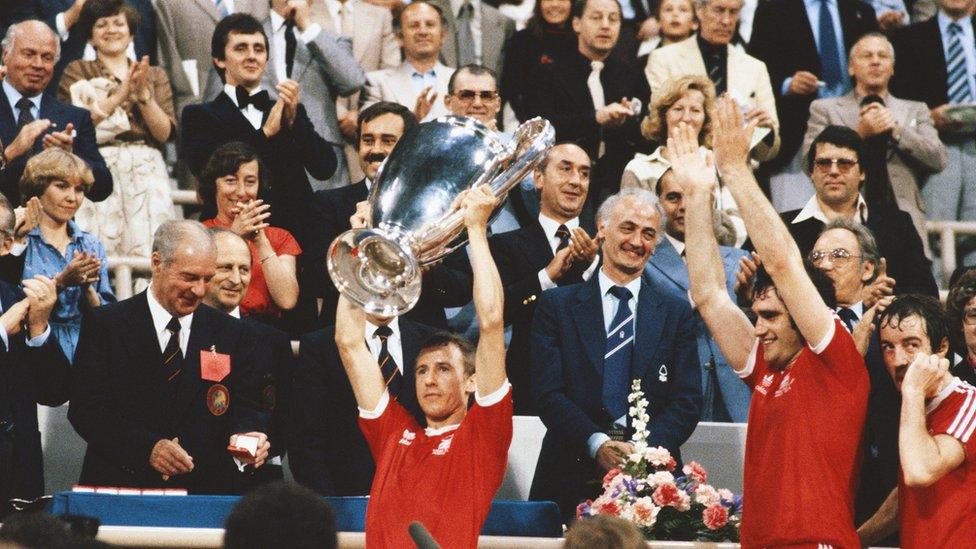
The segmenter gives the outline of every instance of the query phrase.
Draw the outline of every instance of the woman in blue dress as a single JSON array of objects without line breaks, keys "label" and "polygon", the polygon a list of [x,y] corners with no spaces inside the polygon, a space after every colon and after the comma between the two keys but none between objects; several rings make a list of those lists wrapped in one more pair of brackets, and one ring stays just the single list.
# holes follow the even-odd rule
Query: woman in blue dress
[{"label": "woman in blue dress", "polygon": [[28,161],[19,185],[25,203],[35,201],[41,206],[38,223],[26,236],[25,262],[23,275],[25,279],[40,274],[55,279],[58,289],[58,299],[49,322],[66,356],[71,360],[76,347],[84,311],[116,300],[109,283],[108,264],[103,246],[97,237],[79,229],[72,219],[85,198],[85,193],[93,183],[93,174],[83,159],[58,147],[50,147]]}]

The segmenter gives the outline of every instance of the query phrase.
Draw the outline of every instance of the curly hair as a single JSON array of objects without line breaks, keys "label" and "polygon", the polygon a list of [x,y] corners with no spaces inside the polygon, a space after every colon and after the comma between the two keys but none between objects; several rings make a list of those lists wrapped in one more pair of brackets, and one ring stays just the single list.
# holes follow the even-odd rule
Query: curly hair
[{"label": "curly hair", "polygon": [[689,75],[673,80],[669,80],[653,98],[649,112],[641,124],[641,132],[645,139],[663,146],[667,142],[668,132],[666,121],[666,112],[687,93],[694,90],[700,92],[704,97],[703,109],[705,114],[704,122],[699,137],[699,143],[711,148],[711,121],[710,112],[713,108],[716,95],[714,85],[707,77],[698,75]]},{"label": "curly hair", "polygon": [[966,357],[966,347],[963,324],[966,306],[976,295],[976,270],[968,270],[951,286],[946,299],[946,310],[949,321],[949,331],[950,343],[954,351]]},{"label": "curly hair", "polygon": [[209,159],[198,179],[197,192],[205,211],[217,212],[216,201],[216,183],[218,179],[230,175],[236,174],[241,165],[254,161],[258,162],[259,197],[263,197],[265,192],[271,187],[271,182],[264,165],[258,154],[250,145],[236,141],[223,144],[215,150]]}]

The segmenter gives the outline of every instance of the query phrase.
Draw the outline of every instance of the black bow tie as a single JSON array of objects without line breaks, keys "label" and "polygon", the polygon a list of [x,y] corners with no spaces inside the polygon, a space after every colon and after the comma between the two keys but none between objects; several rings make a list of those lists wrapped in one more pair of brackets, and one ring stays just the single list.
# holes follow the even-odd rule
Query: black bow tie
[{"label": "black bow tie", "polygon": [[243,86],[237,86],[235,90],[238,108],[242,110],[246,108],[249,104],[263,112],[268,110],[271,106],[272,102],[267,91],[263,90],[251,95],[248,92]]}]

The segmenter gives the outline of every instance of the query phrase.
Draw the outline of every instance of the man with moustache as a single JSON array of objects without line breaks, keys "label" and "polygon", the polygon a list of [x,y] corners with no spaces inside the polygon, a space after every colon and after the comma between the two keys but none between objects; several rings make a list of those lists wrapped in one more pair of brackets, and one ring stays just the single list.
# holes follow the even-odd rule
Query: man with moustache
[{"label": "man with moustache", "polygon": [[[152,281],[148,289],[132,298],[90,311],[84,319],[74,364],[68,420],[88,445],[79,481],[82,485],[151,488],[183,488],[192,493],[223,494],[239,492],[245,480],[244,463],[260,468],[268,458],[267,413],[260,408],[260,373],[266,370],[259,348],[265,344],[239,320],[202,304],[209,282],[215,275],[216,251],[212,235],[197,221],[175,220],[162,224],[155,234],[151,259]],[[228,450],[243,434],[257,439],[254,453],[238,465]]]}]

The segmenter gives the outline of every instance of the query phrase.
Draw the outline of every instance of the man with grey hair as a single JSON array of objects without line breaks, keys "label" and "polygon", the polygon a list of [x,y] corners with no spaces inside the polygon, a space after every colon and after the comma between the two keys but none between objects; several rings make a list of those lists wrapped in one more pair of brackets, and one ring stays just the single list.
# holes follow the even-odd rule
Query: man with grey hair
[{"label": "man with grey hair", "polygon": [[[927,106],[919,101],[911,101],[891,96],[888,85],[895,73],[895,51],[888,39],[880,33],[869,33],[858,40],[850,50],[848,72],[854,81],[854,88],[842,96],[815,100],[810,107],[810,117],[801,151],[807,151],[813,141],[828,125],[848,126],[858,132],[864,143],[862,163],[870,185],[866,185],[865,193],[869,206],[879,199],[889,201],[892,197],[900,209],[910,214],[928,255],[928,238],[925,228],[924,206],[919,190],[919,180],[927,175],[941,172],[948,163],[946,150],[940,139]],[[807,164],[808,153],[804,153],[803,165]]]},{"label": "man with grey hair", "polygon": [[53,71],[60,54],[60,44],[57,36],[43,21],[29,20],[10,26],[3,40],[1,64],[7,68],[0,95],[0,190],[14,206],[21,203],[18,183],[29,158],[44,149],[54,146],[60,147],[83,158],[92,169],[95,181],[86,197],[94,201],[104,200],[112,191],[112,177],[97,146],[91,115],[88,111],[59,101],[53,95],[44,93],[52,79]]},{"label": "man with grey hair", "polygon": [[701,404],[701,380],[694,323],[688,300],[661,289],[643,271],[661,236],[661,217],[655,196],[646,190],[629,188],[607,198],[598,211],[596,241],[601,242],[602,266],[586,283],[556,288],[542,293],[532,321],[532,367],[531,386],[538,411],[547,429],[529,499],[557,501],[564,519],[571,519],[579,502],[595,496],[603,473],[620,465],[634,449],[630,442],[633,431],[628,416],[628,396],[636,379],[649,403],[646,442],[651,446],[664,446],[680,464],[680,448],[697,426]]},{"label": "man with grey hair", "polygon": [[156,230],[151,259],[152,281],[148,289],[132,298],[91,311],[84,319],[74,365],[69,420],[88,445],[79,483],[84,485],[153,488],[182,488],[194,493],[236,493],[246,480],[245,466],[262,467],[271,449],[266,436],[268,415],[261,407],[260,373],[268,370],[259,337],[241,321],[202,304],[210,280],[214,277],[217,253],[213,238],[200,223],[186,219],[166,222]]}]

